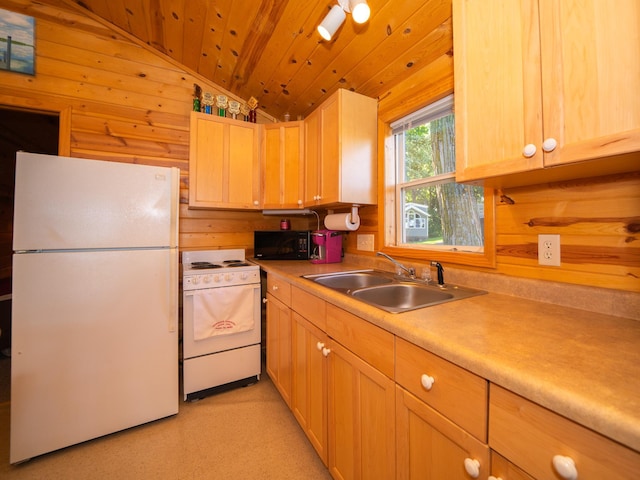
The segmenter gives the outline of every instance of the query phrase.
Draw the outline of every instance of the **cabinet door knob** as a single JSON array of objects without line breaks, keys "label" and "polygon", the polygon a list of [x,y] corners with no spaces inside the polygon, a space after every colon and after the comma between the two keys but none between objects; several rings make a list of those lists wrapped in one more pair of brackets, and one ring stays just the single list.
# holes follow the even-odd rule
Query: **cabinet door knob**
[{"label": "cabinet door knob", "polygon": [[535,154],[537,150],[536,146],[533,144],[527,144],[524,148],[522,152],[523,156],[527,158],[533,157]]},{"label": "cabinet door knob", "polygon": [[551,137],[543,141],[543,143],[542,148],[544,152],[552,152],[557,146],[557,140]]},{"label": "cabinet door knob", "polygon": [[428,391],[431,390],[432,387],[435,381],[433,377],[426,374],[422,374],[421,379],[421,383],[424,388]]},{"label": "cabinet door knob", "polygon": [[578,477],[578,473],[576,468],[575,463],[571,457],[559,455],[555,455],[552,460],[553,466],[556,471],[563,479],[568,480],[576,480]]},{"label": "cabinet door knob", "polygon": [[322,355],[325,357],[327,357],[331,351],[329,348],[322,348]]},{"label": "cabinet door knob", "polygon": [[262,301],[263,304],[265,304],[269,301],[268,300],[267,298],[263,298]]},{"label": "cabinet door knob", "polygon": [[300,198],[297,202],[297,203],[299,206],[303,205],[303,202]]},{"label": "cabinet door knob", "polygon": [[318,348],[316,349],[320,351],[324,348],[325,344],[322,342],[318,341],[316,347]]},{"label": "cabinet door knob", "polygon": [[470,477],[474,478],[478,478],[480,474],[480,463],[478,460],[469,458],[464,458],[464,466],[467,473]]},{"label": "cabinet door knob", "polygon": [[254,206],[258,206],[259,205],[259,201],[258,200],[254,200]]},{"label": "cabinet door knob", "polygon": [[273,285],[272,288],[273,291],[277,291],[278,290],[278,286],[277,285]]},{"label": "cabinet door knob", "polygon": [[491,476],[488,477],[488,480],[502,480],[502,478],[500,477],[496,477],[491,475]]}]

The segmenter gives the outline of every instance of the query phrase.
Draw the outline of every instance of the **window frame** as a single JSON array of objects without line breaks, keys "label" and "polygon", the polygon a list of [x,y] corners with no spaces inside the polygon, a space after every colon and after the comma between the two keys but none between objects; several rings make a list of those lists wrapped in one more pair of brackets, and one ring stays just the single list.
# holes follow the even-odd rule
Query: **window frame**
[{"label": "window frame", "polygon": [[[436,260],[440,262],[464,265],[466,266],[496,268],[495,211],[495,190],[485,186],[484,195],[484,245],[481,252],[454,251],[454,247],[422,246],[413,248],[405,245],[400,246],[396,244],[396,234],[395,223],[401,203],[400,198],[396,196],[398,191],[396,181],[395,139],[392,127],[393,119],[380,117],[378,133],[380,144],[384,146],[382,150],[383,154],[379,167],[379,177],[383,180],[380,184],[379,198],[383,202],[378,207],[378,214],[379,236],[382,246],[379,250],[393,256],[408,258],[420,261]],[[416,112],[420,108],[411,108],[411,110],[397,113],[396,120]],[[446,96],[430,101],[421,107],[432,104]],[[456,119],[456,128],[460,125]],[[473,182],[474,186],[482,183]],[[404,214],[400,221],[404,221]]]}]

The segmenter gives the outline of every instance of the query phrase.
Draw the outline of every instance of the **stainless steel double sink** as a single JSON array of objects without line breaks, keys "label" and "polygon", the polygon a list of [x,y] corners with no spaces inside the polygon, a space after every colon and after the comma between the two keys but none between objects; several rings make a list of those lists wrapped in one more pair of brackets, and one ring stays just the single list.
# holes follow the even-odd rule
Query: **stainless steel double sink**
[{"label": "stainless steel double sink", "polygon": [[314,282],[345,294],[366,303],[392,313],[400,313],[452,301],[459,300],[487,293],[481,290],[472,289],[451,284],[439,285],[397,276],[391,273],[374,270],[359,270],[324,274],[306,275],[302,277]]}]

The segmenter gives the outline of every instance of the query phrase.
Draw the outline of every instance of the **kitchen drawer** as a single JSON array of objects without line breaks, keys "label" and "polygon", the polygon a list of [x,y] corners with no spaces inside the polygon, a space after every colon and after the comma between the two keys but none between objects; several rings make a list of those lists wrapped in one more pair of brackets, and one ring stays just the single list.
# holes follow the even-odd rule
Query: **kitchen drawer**
[{"label": "kitchen drawer", "polygon": [[327,303],[326,308],[327,334],[369,364],[390,378],[394,379],[394,335],[362,319],[331,304]]},{"label": "kitchen drawer", "polygon": [[269,273],[267,276],[267,292],[271,294],[287,306],[291,307],[291,285],[281,277]]},{"label": "kitchen drawer", "polygon": [[[488,382],[484,379],[433,354],[401,338],[396,339],[396,382],[412,393],[481,441],[486,443],[487,435],[487,410]],[[426,388],[423,384],[423,376],[434,378],[430,389]]]},{"label": "kitchen drawer", "polygon": [[569,457],[575,466],[579,480],[618,480],[638,478],[640,470],[640,453],[631,450],[567,419],[496,385],[492,384],[490,388],[489,441],[490,447],[534,477],[540,479],[573,478],[559,476],[554,470],[554,456]]},{"label": "kitchen drawer", "polygon": [[291,286],[291,308],[324,332],[326,332],[326,302],[322,299],[316,296],[298,288],[299,287]]}]

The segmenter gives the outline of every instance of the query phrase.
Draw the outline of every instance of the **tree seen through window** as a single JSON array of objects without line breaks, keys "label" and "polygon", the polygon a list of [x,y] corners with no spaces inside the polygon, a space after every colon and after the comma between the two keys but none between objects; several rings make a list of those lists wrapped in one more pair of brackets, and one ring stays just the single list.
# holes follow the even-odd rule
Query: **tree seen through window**
[{"label": "tree seen through window", "polygon": [[[450,107],[445,112],[417,125],[412,125],[396,135],[396,148],[399,155],[399,180],[401,180],[401,202],[403,206],[412,205],[419,205],[426,209],[428,215],[424,220],[428,222],[428,238],[423,239],[409,233],[407,229],[416,228],[414,212],[410,217],[405,216],[404,229],[401,233],[401,243],[426,243],[457,246],[483,246],[483,213],[484,191],[482,187],[462,185],[455,182],[455,138],[454,117]],[[413,226],[409,225],[413,218]]]}]

